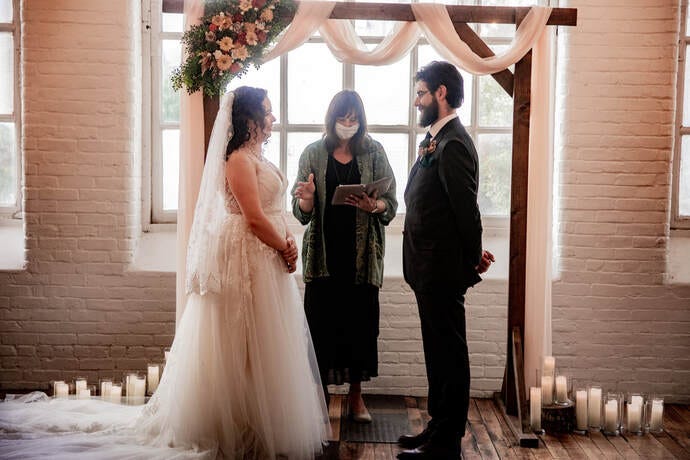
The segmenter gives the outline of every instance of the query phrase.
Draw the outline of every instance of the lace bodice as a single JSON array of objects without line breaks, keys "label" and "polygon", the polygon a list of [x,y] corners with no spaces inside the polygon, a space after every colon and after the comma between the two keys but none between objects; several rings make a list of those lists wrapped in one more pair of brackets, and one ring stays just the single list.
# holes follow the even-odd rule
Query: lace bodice
[{"label": "lace bodice", "polygon": [[[266,214],[278,214],[282,213],[284,206],[284,198],[287,187],[287,183],[286,179],[280,170],[272,163],[262,156],[251,154],[250,157],[256,163],[260,203],[262,208]],[[226,208],[230,214],[241,214],[240,207],[227,182],[226,183]]]}]

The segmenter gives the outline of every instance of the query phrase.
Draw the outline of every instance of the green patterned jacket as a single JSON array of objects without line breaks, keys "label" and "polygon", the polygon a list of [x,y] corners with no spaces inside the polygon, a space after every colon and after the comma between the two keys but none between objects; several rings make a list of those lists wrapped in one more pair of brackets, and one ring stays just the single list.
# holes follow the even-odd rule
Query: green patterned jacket
[{"label": "green patterned jacket", "polygon": [[[366,136],[364,143],[364,152],[357,156],[357,163],[362,183],[368,183],[386,177],[394,177],[389,190],[378,198],[386,203],[386,209],[384,213],[372,214],[359,209],[356,215],[356,284],[370,284],[381,288],[383,277],[383,261],[385,249],[385,228],[396,215],[397,205],[395,181],[394,174],[381,144]],[[293,214],[303,224],[308,224],[304,234],[302,250],[303,270],[303,278],[306,283],[316,278],[329,276],[327,269],[325,243],[323,228],[323,218],[325,210],[326,176],[328,153],[322,139],[307,146],[300,157],[298,173],[292,191]],[[299,200],[293,196],[298,182],[306,181],[310,173],[314,173],[314,181],[316,189],[314,208],[311,213],[304,213],[299,207]]]}]

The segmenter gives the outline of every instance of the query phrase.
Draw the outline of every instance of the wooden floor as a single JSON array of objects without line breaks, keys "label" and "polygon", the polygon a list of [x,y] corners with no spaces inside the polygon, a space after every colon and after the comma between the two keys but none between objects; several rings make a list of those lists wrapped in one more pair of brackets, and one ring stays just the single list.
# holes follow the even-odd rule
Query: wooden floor
[{"label": "wooden floor", "polygon": [[[690,459],[690,406],[666,404],[664,412],[664,432],[660,434],[646,434],[642,436],[626,436],[608,437],[599,432],[583,436],[573,434],[540,436],[540,447],[535,449],[518,447],[509,429],[492,400],[486,399],[471,399],[466,434],[462,440],[462,453],[465,460],[504,459],[654,459]],[[343,396],[333,395],[329,409],[333,436],[330,444],[321,459],[360,459],[375,460],[394,459],[400,449],[394,444],[339,442],[340,423],[344,401]],[[425,398],[407,397],[406,402],[411,431],[420,433],[428,419]]]}]

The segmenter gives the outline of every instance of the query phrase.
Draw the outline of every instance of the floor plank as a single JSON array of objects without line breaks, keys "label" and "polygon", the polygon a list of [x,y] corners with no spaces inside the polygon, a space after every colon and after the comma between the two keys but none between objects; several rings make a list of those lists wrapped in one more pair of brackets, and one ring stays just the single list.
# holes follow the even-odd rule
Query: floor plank
[{"label": "floor plank", "polygon": [[543,435],[541,437],[553,458],[569,458],[568,452],[566,450],[562,445],[559,439],[555,436],[547,432]]},{"label": "floor plank", "polygon": [[604,436],[626,460],[631,459],[639,459],[641,458],[633,448],[629,445],[625,439],[619,436]]},{"label": "floor plank", "polygon": [[623,437],[631,447],[641,458],[666,459],[672,459],[676,457],[670,452],[652,435],[647,434],[643,436],[632,435],[634,436]]},{"label": "floor plank", "polygon": [[[599,448],[602,453],[604,459],[621,459],[626,458],[624,454],[620,452],[610,440],[600,432],[590,432],[589,435],[595,445]],[[632,453],[635,455],[634,450]]]},{"label": "floor plank", "polygon": [[690,459],[690,452],[686,450],[677,442],[666,432],[661,433],[652,435],[670,452],[678,459]]},{"label": "floor plank", "polygon": [[340,425],[341,417],[343,414],[342,407],[343,395],[330,395],[329,412],[329,419],[331,427],[331,433],[329,441],[339,441],[340,437]]},{"label": "floor plank", "polygon": [[494,404],[492,400],[484,399],[475,401],[479,413],[495,449],[500,459],[514,459],[518,458],[512,448],[510,439],[504,432],[493,409]]},{"label": "floor plank", "polygon": [[570,458],[580,460],[585,460],[589,458],[582,449],[575,439],[573,435],[569,434],[558,434],[554,436],[558,439]]}]

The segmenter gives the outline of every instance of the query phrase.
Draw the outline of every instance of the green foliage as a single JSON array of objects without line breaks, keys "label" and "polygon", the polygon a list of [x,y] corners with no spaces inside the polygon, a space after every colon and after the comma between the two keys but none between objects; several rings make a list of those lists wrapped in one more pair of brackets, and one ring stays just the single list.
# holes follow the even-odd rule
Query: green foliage
[{"label": "green foliage", "polygon": [[186,58],[180,67],[173,70],[171,77],[173,89],[178,90],[183,87],[191,94],[200,89],[208,96],[219,95],[233,78],[245,74],[251,65],[258,68],[265,51],[278,35],[289,23],[288,18],[294,13],[296,6],[293,0],[212,0],[205,3],[205,15],[201,20],[201,24],[191,27],[184,34],[181,40],[186,52]]}]

